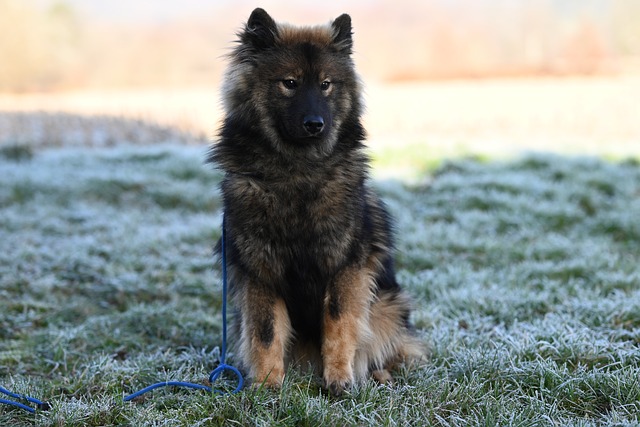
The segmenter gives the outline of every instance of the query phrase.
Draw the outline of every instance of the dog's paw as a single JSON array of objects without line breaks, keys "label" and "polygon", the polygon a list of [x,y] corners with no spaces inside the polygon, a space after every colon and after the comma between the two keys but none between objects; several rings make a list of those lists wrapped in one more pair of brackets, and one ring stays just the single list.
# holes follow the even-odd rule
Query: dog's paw
[{"label": "dog's paw", "polygon": [[346,370],[342,372],[325,373],[324,378],[324,387],[334,396],[340,396],[345,391],[351,388],[354,382],[353,374],[350,370]]},{"label": "dog's paw", "polygon": [[386,369],[381,369],[379,370],[375,370],[372,372],[372,376],[374,380],[383,385],[392,385],[394,381],[393,377],[390,372]]},{"label": "dog's paw", "polygon": [[340,397],[346,389],[347,390],[351,388],[351,382],[349,381],[336,381],[326,385],[326,388],[331,394],[332,395],[336,397]]},{"label": "dog's paw", "polygon": [[253,378],[252,385],[253,388],[258,389],[265,387],[271,389],[280,389],[284,381],[284,372],[279,370],[274,370],[263,375],[259,375]]}]

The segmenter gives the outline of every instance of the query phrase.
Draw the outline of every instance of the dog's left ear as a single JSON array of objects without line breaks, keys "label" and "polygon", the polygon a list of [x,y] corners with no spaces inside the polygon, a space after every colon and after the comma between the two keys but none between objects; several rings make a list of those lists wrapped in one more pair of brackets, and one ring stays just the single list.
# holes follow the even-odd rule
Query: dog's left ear
[{"label": "dog's left ear", "polygon": [[352,34],[351,17],[347,14],[342,14],[332,22],[333,38],[334,46],[340,51],[350,54],[352,50]]}]

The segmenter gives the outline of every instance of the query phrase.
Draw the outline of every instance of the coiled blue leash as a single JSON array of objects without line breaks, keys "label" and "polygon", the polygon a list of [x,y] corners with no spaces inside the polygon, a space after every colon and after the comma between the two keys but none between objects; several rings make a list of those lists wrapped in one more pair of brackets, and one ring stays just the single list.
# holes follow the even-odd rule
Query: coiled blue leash
[{"label": "coiled blue leash", "polygon": [[[238,369],[230,365],[226,364],[227,316],[226,310],[227,302],[227,274],[226,251],[226,231],[225,216],[223,215],[221,244],[222,260],[222,279],[223,283],[222,292],[222,343],[220,357],[220,363],[211,373],[208,381],[212,384],[219,378],[224,371],[230,371],[236,375],[238,383],[237,387],[229,393],[234,394],[238,392],[242,389],[244,382],[243,376]],[[171,386],[176,386],[203,390],[220,394],[226,394],[227,392],[203,385],[179,381],[169,381],[154,384],[125,397],[123,401],[130,401],[148,392],[160,387]],[[10,397],[36,404],[38,409],[45,410],[49,410],[49,404],[32,397],[27,396],[14,393],[0,386],[0,392]],[[20,408],[32,413],[37,410],[32,407],[16,401],[0,398],[0,404],[6,404]]]},{"label": "coiled blue leash", "polygon": [[[220,357],[220,363],[211,373],[209,377],[209,381],[212,385],[224,371],[229,371],[236,375],[238,383],[237,387],[229,393],[234,394],[238,392],[242,389],[244,382],[243,376],[238,369],[230,365],[226,364],[227,320],[227,314],[226,310],[227,304],[227,274],[226,251],[226,226],[225,215],[223,213],[221,244],[222,274],[222,343]],[[176,386],[203,390],[220,394],[226,394],[227,392],[203,385],[179,381],[168,381],[154,384],[125,397],[123,401],[129,401],[159,387],[172,386]]]},{"label": "coiled blue leash", "polygon": [[[0,386],[0,393],[2,393],[13,398],[23,400],[37,405],[37,409],[45,410],[49,410],[49,404],[32,397],[27,396],[14,393]],[[5,399],[0,399],[0,403],[9,405],[17,407],[25,410],[32,413],[36,413],[36,409],[32,407],[16,401]]]}]

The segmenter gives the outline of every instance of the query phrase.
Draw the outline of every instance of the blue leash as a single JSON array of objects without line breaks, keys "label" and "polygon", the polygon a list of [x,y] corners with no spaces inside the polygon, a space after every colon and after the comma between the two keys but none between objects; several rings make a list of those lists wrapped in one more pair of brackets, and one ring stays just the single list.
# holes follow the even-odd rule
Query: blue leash
[{"label": "blue leash", "polygon": [[[224,371],[229,371],[235,374],[239,385],[230,393],[234,394],[238,392],[242,389],[244,382],[243,376],[238,369],[230,365],[226,364],[227,320],[226,308],[227,304],[227,274],[226,251],[226,223],[224,213],[223,215],[221,245],[222,261],[222,279],[223,283],[222,292],[222,343],[220,357],[220,363],[211,373],[209,377],[209,381],[212,385]],[[176,386],[204,390],[208,392],[215,392],[219,394],[226,394],[227,392],[203,385],[179,381],[168,381],[166,382],[156,383],[125,397],[123,401],[129,401],[159,387],[172,386]]]},{"label": "blue leash", "polygon": [[[13,398],[23,400],[36,404],[38,409],[46,410],[49,409],[49,404],[32,397],[27,396],[14,393],[0,386],[0,392]],[[36,413],[36,409],[24,404],[14,401],[6,399],[0,399],[0,403],[18,407],[32,413]]]},{"label": "blue leash", "polygon": [[[224,371],[230,371],[236,375],[238,383],[237,387],[230,393],[234,394],[238,392],[242,389],[244,382],[243,376],[238,369],[230,365],[226,364],[227,316],[226,310],[227,302],[227,274],[226,251],[226,233],[225,218],[223,214],[221,246],[222,258],[222,279],[223,283],[222,294],[222,332],[223,336],[220,357],[220,363],[211,373],[208,381],[212,384],[219,378]],[[123,401],[130,401],[148,392],[160,387],[171,386],[176,386],[203,390],[220,394],[226,394],[227,392],[203,385],[179,381],[169,381],[154,384],[125,397]],[[36,404],[38,409],[45,410],[49,409],[49,404],[32,397],[27,396],[14,393],[0,386],[0,392],[13,398]],[[6,404],[20,408],[32,413],[37,411],[32,407],[16,401],[0,398],[0,404]]]}]

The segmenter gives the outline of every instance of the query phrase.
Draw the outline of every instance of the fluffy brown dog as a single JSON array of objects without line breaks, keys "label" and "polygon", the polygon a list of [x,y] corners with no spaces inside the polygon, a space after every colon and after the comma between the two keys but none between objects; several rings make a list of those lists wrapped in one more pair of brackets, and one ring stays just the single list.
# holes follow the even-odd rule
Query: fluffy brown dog
[{"label": "fluffy brown dog", "polygon": [[212,147],[209,159],[225,172],[222,188],[227,230],[226,251],[233,303],[237,309],[241,339],[237,352],[253,380],[271,386],[281,386],[288,363],[313,366],[321,374],[328,389],[335,394],[373,374],[380,381],[390,381],[389,367],[409,357],[420,357],[422,349],[409,324],[410,303],[394,278],[391,220],[383,204],[368,186],[368,159],[363,150],[364,131],[361,122],[361,90],[351,57],[352,45],[351,19],[345,13],[326,26],[304,28],[278,24],[262,9],[255,9],[251,15],[232,54],[224,85],[225,118],[218,143]]}]

